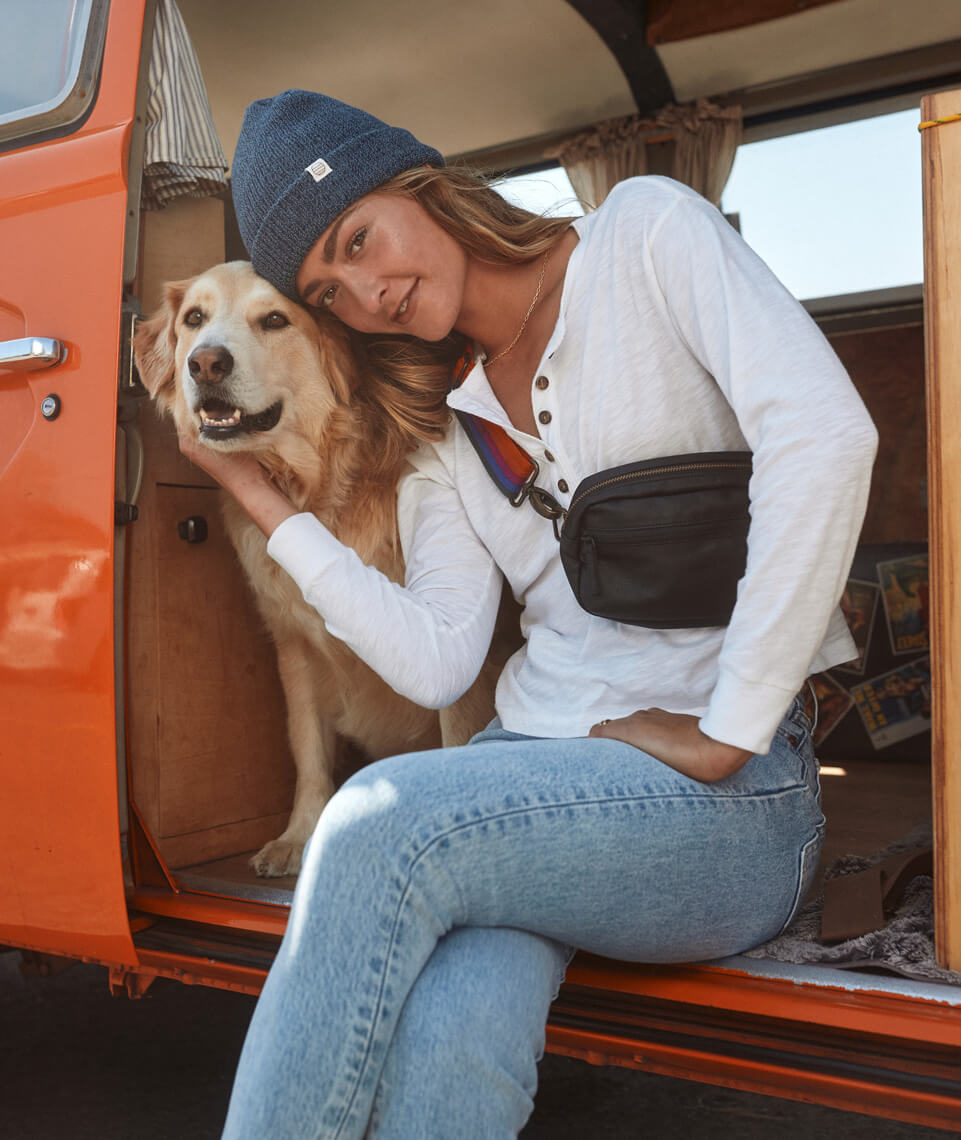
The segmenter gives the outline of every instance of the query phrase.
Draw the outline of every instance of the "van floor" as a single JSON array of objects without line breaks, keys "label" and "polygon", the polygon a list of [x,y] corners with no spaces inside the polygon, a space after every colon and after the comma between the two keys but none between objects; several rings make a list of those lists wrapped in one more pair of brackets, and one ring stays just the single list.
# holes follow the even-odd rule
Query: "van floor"
[{"label": "van floor", "polygon": [[[871,855],[903,837],[917,825],[931,820],[931,772],[928,764],[911,761],[858,759],[841,766],[823,765],[821,771],[822,805],[828,823],[820,866],[822,871],[842,854]],[[294,876],[271,879],[258,878],[251,869],[248,861],[253,852],[245,852],[227,857],[173,871],[182,887],[188,890],[279,904],[289,903],[296,880]]]}]

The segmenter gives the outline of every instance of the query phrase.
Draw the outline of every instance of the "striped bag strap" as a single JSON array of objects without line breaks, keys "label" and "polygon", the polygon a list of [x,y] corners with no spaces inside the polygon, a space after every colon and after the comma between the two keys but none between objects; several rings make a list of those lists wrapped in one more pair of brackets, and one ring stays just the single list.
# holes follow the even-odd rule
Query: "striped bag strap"
[{"label": "striped bag strap", "polygon": [[[513,506],[518,507],[527,499],[538,514],[554,522],[555,534],[559,537],[559,522],[567,513],[551,494],[534,484],[540,469],[537,462],[511,437],[503,427],[471,413],[455,409],[455,413],[484,467],[495,484]],[[459,388],[477,361],[469,343],[452,370],[451,391]]]}]

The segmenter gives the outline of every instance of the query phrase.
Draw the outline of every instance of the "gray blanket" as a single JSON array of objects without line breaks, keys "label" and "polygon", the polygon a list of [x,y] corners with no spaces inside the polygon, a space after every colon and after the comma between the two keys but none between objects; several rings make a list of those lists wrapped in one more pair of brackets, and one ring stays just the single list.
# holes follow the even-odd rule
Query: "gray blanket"
[{"label": "gray blanket", "polygon": [[[909,882],[899,903],[883,928],[834,945],[827,945],[819,940],[823,897],[822,892],[802,906],[791,925],[779,936],[745,953],[747,957],[802,964],[820,964],[838,968],[887,971],[917,980],[961,984],[961,973],[941,968],[935,959],[933,881],[930,875],[918,875]],[[931,828],[923,824],[886,849],[868,857],[849,855],[840,857],[825,871],[825,880],[862,871],[891,855],[930,843]]]}]

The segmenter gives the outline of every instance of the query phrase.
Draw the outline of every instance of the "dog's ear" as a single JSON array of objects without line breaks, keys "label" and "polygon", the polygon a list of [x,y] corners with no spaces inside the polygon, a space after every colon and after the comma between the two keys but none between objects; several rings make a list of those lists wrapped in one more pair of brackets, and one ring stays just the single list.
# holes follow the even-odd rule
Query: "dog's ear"
[{"label": "dog's ear", "polygon": [[164,290],[164,300],[158,310],[149,318],[138,322],[133,340],[134,357],[141,380],[151,396],[162,401],[174,392],[176,335],[174,323],[187,289],[194,279],[167,283]]}]

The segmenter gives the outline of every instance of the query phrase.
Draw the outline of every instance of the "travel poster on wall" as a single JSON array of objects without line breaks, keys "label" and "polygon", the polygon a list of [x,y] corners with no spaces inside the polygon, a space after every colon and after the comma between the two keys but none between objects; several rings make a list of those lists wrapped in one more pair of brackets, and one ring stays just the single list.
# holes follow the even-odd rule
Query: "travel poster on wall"
[{"label": "travel poster on wall", "polygon": [[877,583],[849,578],[840,602],[841,608],[858,651],[858,657],[835,668],[859,675],[863,675],[880,595],[880,588]]},{"label": "travel poster on wall", "polygon": [[855,686],[851,693],[873,747],[878,750],[929,730],[931,726],[931,691],[930,658],[923,657]]},{"label": "travel poster on wall", "polygon": [[927,554],[919,554],[877,564],[877,569],[893,654],[919,653],[929,649],[929,587]]},{"label": "travel poster on wall", "polygon": [[854,704],[849,693],[827,673],[819,673],[810,678],[817,700],[817,721],[813,735],[815,745],[821,744]]}]

